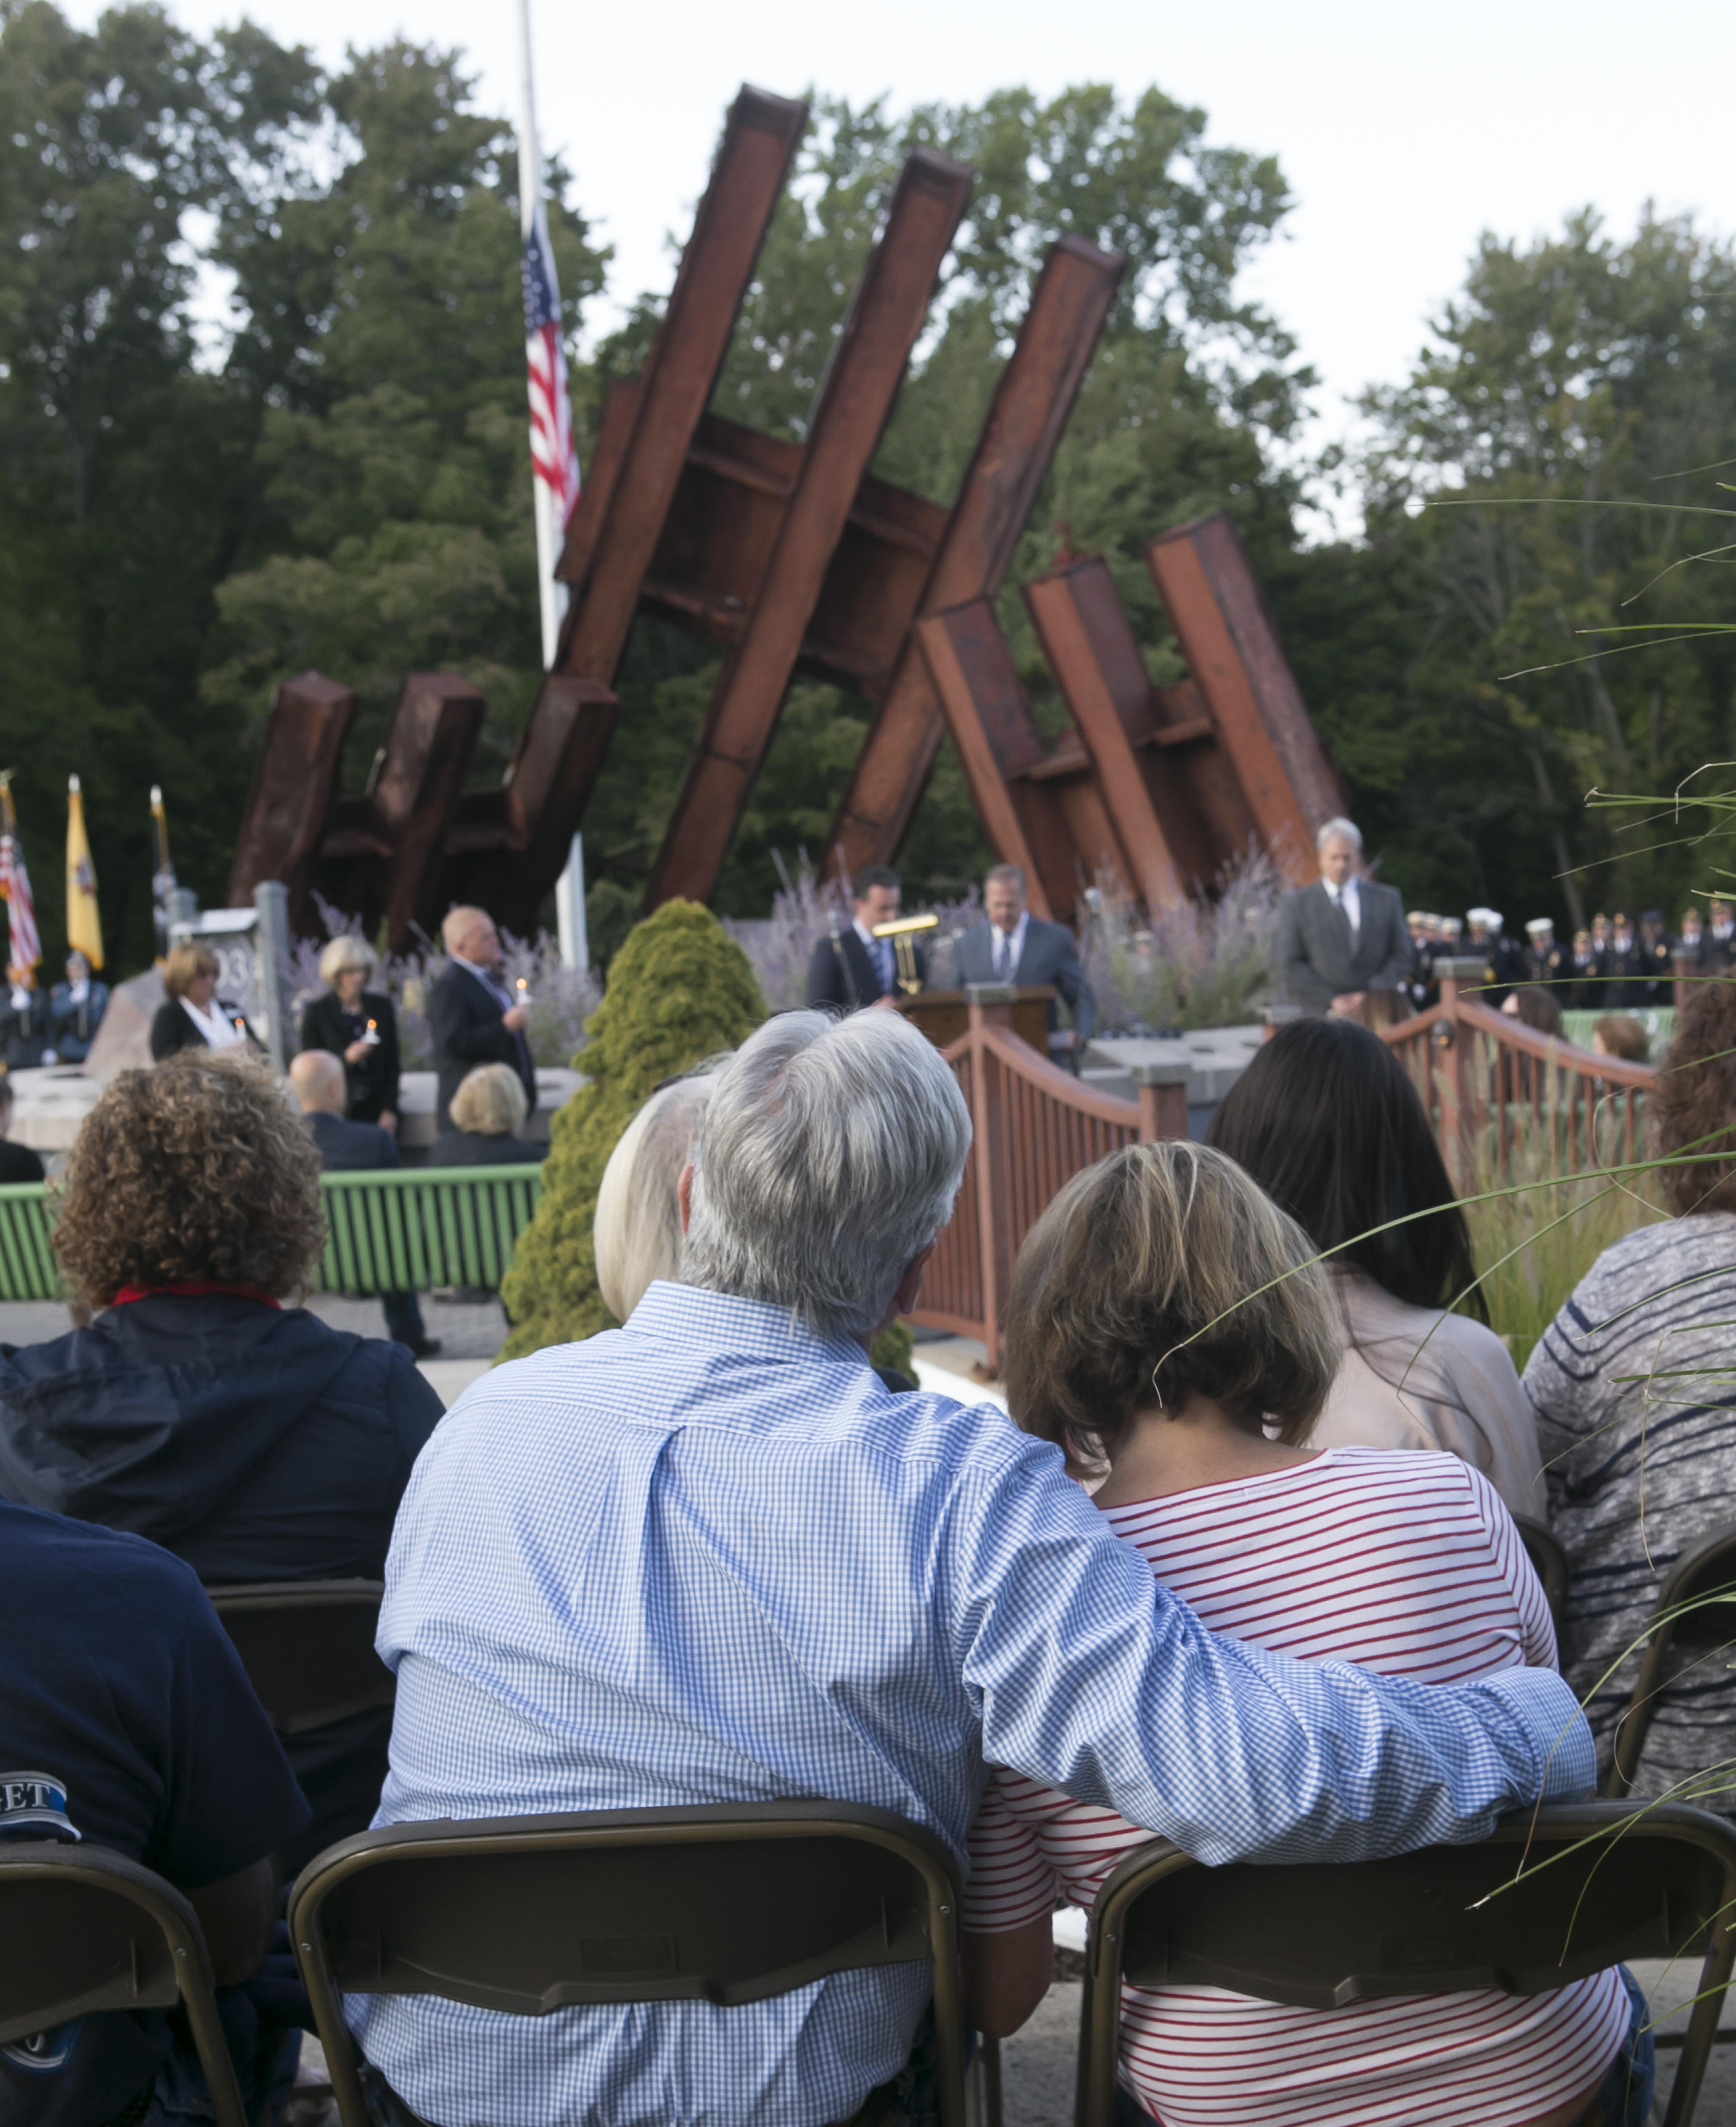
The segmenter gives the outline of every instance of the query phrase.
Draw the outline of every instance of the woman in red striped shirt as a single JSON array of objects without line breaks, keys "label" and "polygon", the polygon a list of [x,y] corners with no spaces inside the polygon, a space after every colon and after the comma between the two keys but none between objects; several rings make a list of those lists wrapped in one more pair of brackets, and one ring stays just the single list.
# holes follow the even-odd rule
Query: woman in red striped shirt
[{"label": "woman in red striped shirt", "polygon": [[[1024,1429],[1059,1442],[1078,1474],[1108,1472],[1095,1503],[1209,1628],[1304,1659],[1350,1660],[1384,1674],[1450,1684],[1515,1665],[1556,1665],[1549,1609],[1511,1519],[1487,1479],[1449,1453],[1302,1447],[1339,1363],[1338,1333],[1328,1286],[1305,1236],[1227,1157],[1199,1145],[1167,1143],[1128,1148],[1073,1178],[1027,1239],[1013,1281],[1005,1369],[1010,1406]],[[1613,1969],[1528,1999],[1491,1992],[1371,1999],[1328,2011],[1280,2006],[1204,1986],[1123,1989],[1122,2070],[1124,2119],[1186,2127],[1544,2127],[1639,2123],[1650,2106],[1653,2063],[1642,1997]],[[987,1996],[997,1975],[1024,1974],[1030,2006],[1046,1983],[1045,1944],[1057,1899],[1089,1905],[1119,1859],[1152,1835],[1114,1816],[1003,1770],[994,1774],[972,1839],[972,1874],[964,1907],[968,1962]]]}]

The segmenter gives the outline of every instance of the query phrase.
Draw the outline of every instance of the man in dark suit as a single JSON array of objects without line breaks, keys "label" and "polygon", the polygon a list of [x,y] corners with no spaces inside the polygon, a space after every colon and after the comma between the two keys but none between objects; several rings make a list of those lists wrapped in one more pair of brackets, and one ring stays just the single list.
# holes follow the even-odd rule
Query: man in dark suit
[{"label": "man in dark suit", "polygon": [[[873,937],[874,926],[897,920],[901,909],[901,882],[896,870],[870,865],[858,874],[854,881],[854,922],[836,936],[821,939],[813,949],[807,974],[807,1002],[810,1008],[838,1007],[847,1012],[877,1006],[891,1007],[898,998],[897,963],[893,940]],[[918,981],[926,983],[926,955],[912,942]]]},{"label": "man in dark suit", "polygon": [[[344,1118],[349,1091],[343,1061],[325,1049],[303,1050],[291,1060],[289,1076],[307,1124],[327,1171],[352,1171],[400,1168],[401,1162],[395,1137],[376,1124],[353,1122]],[[442,1349],[440,1342],[427,1336],[415,1291],[381,1294],[381,1297],[389,1337],[409,1348],[418,1359],[433,1357]]]},{"label": "man in dark suit", "polygon": [[1395,992],[1403,986],[1412,969],[1412,950],[1399,893],[1355,874],[1363,841],[1360,830],[1346,818],[1329,820],[1316,836],[1321,882],[1287,893],[1280,912],[1278,952],[1281,977],[1291,1002],[1315,1016],[1355,1014],[1369,992]]},{"label": "man in dark suit", "polygon": [[450,965],[428,992],[427,1011],[438,1073],[437,1135],[451,1131],[450,1102],[464,1078],[479,1064],[502,1062],[515,1069],[524,1086],[532,1113],[537,1104],[536,1074],[524,1032],[529,1018],[529,1004],[513,998],[500,974],[502,949],[494,920],[480,907],[460,906],[449,911],[441,931]]},{"label": "man in dark suit", "polygon": [[961,935],[956,945],[956,964],[961,984],[1052,985],[1067,1002],[1073,1028],[1057,1033],[1058,1014],[1053,1002],[1050,1007],[1051,1046],[1075,1058],[1090,1040],[1095,1026],[1095,998],[1083,973],[1072,932],[1064,926],[1029,916],[1025,874],[1018,866],[1004,864],[993,867],[984,879],[984,907],[988,921]]}]

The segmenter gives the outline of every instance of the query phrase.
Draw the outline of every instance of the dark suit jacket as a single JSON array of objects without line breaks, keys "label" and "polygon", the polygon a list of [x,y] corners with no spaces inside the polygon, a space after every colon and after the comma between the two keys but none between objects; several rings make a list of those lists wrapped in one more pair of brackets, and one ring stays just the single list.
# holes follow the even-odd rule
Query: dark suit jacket
[{"label": "dark suit jacket", "polygon": [[427,1164],[429,1168],[542,1163],[548,1154],[549,1146],[523,1140],[508,1133],[492,1135],[452,1130],[438,1137],[428,1152]]},{"label": "dark suit jacket", "polygon": [[[1073,935],[1065,926],[1032,917],[1028,921],[1023,948],[1011,980],[1019,985],[1052,985],[1067,1002],[1081,1044],[1089,1039],[1095,1026],[1095,997],[1084,976]],[[983,924],[963,933],[957,941],[955,963],[961,984],[991,983],[996,979],[993,966],[993,926]],[[1051,1026],[1058,1025],[1058,1015],[1051,1006]]]},{"label": "dark suit jacket", "polygon": [[427,1011],[438,1076],[436,1118],[437,1135],[451,1132],[450,1102],[467,1073],[481,1064],[503,1062],[518,1071],[533,1111],[537,1097],[535,1074],[526,1045],[504,1026],[504,1007],[485,984],[464,968],[452,963],[433,985],[428,997]]},{"label": "dark suit jacket", "polygon": [[[382,1112],[399,1113],[400,1058],[395,1009],[388,995],[363,992],[357,1012],[362,1023],[373,1019],[379,1040],[358,1065],[345,1065],[348,1091],[348,1116],[356,1122],[376,1123]],[[301,1049],[326,1050],[341,1059],[356,1035],[351,1030],[350,1021],[335,993],[329,992],[314,1000],[305,1011],[300,1035]]]},{"label": "dark suit jacket", "polygon": [[1352,992],[1398,989],[1408,977],[1413,956],[1401,897],[1395,890],[1363,879],[1358,882],[1360,923],[1353,944],[1349,924],[1320,883],[1288,893],[1281,907],[1279,930],[1279,961],[1283,983],[1292,1002],[1313,1013],[1325,1014],[1335,996]]},{"label": "dark suit jacket", "polygon": [[[822,937],[812,949],[807,977],[807,1001],[810,1008],[831,1007],[849,1011],[873,1004],[886,992],[871,957],[852,925],[843,929],[840,944],[849,972],[848,980],[830,936]],[[920,945],[914,947],[915,964],[920,978],[926,983],[928,959]]]},{"label": "dark suit jacket", "polygon": [[376,1125],[345,1120],[328,1112],[313,1112],[303,1116],[319,1150],[324,1168],[333,1171],[361,1171],[399,1168],[402,1162],[394,1136]]},{"label": "dark suit jacket", "polygon": [[39,1154],[31,1148],[0,1137],[0,1184],[40,1182],[45,1179],[44,1164]]},{"label": "dark suit jacket", "polygon": [[[206,1047],[205,1038],[177,999],[170,998],[159,1007],[153,1018],[149,1044],[154,1061],[161,1061],[183,1049]],[[237,1007],[219,998],[214,1002],[239,1025],[242,1017]]]}]

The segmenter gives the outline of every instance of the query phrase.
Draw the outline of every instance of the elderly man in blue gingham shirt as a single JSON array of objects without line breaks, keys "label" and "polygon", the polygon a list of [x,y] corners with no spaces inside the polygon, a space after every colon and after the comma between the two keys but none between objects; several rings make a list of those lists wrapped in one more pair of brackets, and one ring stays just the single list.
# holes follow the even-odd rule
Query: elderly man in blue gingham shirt
[{"label": "elderly man in blue gingham shirt", "polygon": [[[885,1390],[864,1356],[877,1329],[915,1304],[924,1260],[957,1192],[970,1134],[966,1107],[939,1055],[894,1014],[775,1018],[745,1045],[712,1093],[693,1175],[683,1282],[654,1284],[623,1329],[498,1370],[467,1392],[421,1455],[398,1518],[377,1644],[399,1678],[395,1723],[380,1822],[797,1798],[839,1798],[897,1812],[929,1826],[960,1854],[991,1761],[1121,1812],[1206,1859],[1361,1858],[1481,1834],[1504,1808],[1589,1788],[1592,1756],[1571,1694],[1551,1673],[1509,1670],[1466,1687],[1432,1689],[1329,1664],[1308,1665],[1206,1632],[1065,1476],[1058,1450],[1019,1433],[997,1409]],[[750,2006],[686,2001],[575,2008],[524,2019],[423,1997],[356,1997],[348,2011],[369,2058],[404,2103],[445,2127],[821,2127],[845,2120],[901,2068],[929,1989],[927,1966],[852,1972]]]}]

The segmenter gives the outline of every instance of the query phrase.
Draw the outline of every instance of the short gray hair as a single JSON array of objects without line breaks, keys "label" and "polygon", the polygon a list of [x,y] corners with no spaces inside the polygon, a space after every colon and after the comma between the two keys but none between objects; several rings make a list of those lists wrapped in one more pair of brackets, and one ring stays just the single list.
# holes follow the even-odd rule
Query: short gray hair
[{"label": "short gray hair", "polygon": [[1327,820],[1318,830],[1316,837],[1317,851],[1323,850],[1328,841],[1341,838],[1348,841],[1355,850],[1360,853],[1363,848],[1364,840],[1361,831],[1352,821],[1341,816]]},{"label": "short gray hair", "polygon": [[1000,880],[1008,883],[1023,897],[1028,893],[1028,883],[1025,873],[1020,866],[1009,863],[1000,863],[991,867],[985,875],[984,889]]},{"label": "short gray hair", "polygon": [[352,933],[343,933],[332,939],[320,954],[318,967],[320,978],[334,989],[340,974],[358,968],[367,973],[373,971],[376,957],[362,939]]},{"label": "short gray hair", "polygon": [[680,1172],[693,1158],[707,1104],[729,1056],[726,1054],[707,1071],[684,1077],[655,1092],[637,1112],[611,1155],[599,1186],[593,1229],[597,1281],[604,1302],[618,1321],[626,1322],[652,1281],[680,1278],[684,1247],[677,1191]]},{"label": "short gray hair", "polygon": [[528,1113],[528,1097],[518,1073],[503,1063],[492,1063],[476,1067],[466,1075],[452,1097],[449,1110],[452,1124],[459,1132],[490,1136],[515,1135],[524,1125]]},{"label": "short gray hair", "polygon": [[682,1282],[788,1309],[817,1335],[859,1339],[877,1328],[906,1271],[948,1221],[972,1138],[969,1112],[951,1070],[934,1048],[897,1013],[873,1009],[838,1020],[816,1011],[788,1012],[771,1020],[746,1042],[713,1092],[701,1135]]}]

